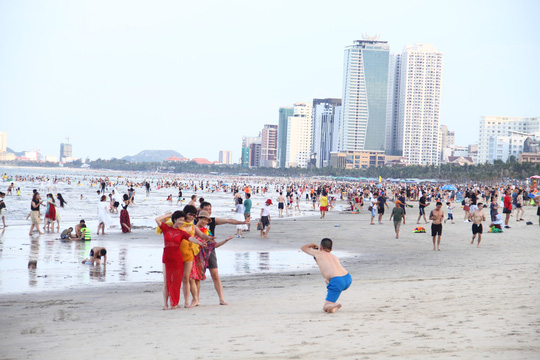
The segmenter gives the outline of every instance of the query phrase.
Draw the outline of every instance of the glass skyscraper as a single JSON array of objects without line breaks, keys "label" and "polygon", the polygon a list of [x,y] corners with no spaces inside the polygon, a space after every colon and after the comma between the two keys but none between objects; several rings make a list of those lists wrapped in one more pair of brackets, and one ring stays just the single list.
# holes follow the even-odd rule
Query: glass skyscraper
[{"label": "glass skyscraper", "polygon": [[278,137],[277,151],[277,155],[278,167],[285,168],[287,159],[287,137],[288,121],[289,117],[294,115],[294,111],[292,107],[283,107],[279,109]]},{"label": "glass skyscraper", "polygon": [[388,81],[389,47],[387,41],[371,40],[356,40],[353,45],[346,47],[344,63],[344,82],[342,115],[339,128],[338,151],[379,150],[385,150],[386,124],[387,90]]}]

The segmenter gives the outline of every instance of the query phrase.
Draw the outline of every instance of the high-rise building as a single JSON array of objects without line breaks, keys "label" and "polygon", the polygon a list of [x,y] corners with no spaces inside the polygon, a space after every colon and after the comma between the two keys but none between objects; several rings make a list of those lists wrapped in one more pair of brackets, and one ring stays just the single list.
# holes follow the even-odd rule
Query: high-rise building
[{"label": "high-rise building", "polygon": [[5,132],[0,132],[0,153],[3,153],[7,151],[7,133]]},{"label": "high-rise building", "polygon": [[[260,153],[261,137],[260,135],[256,137],[243,137],[242,142],[242,148],[241,167],[259,167]],[[252,147],[251,144],[257,144],[259,147]],[[252,154],[252,151],[256,152]]]},{"label": "high-rise building", "polygon": [[261,153],[260,158],[260,166],[265,167],[276,167],[277,160],[278,144],[278,125],[271,125],[265,124],[262,133]]},{"label": "high-rise building", "polygon": [[452,154],[455,148],[455,131],[449,131],[447,125],[441,125],[440,127],[439,142],[440,140],[441,157],[440,159],[442,163],[447,163],[449,156],[453,156]]},{"label": "high-rise building", "polygon": [[308,103],[295,103],[293,107],[293,116],[289,116],[287,127],[286,163],[286,167],[307,167],[310,158],[312,127],[312,105]]},{"label": "high-rise building", "polygon": [[425,44],[418,44],[411,46],[406,46],[402,54],[395,55],[390,62],[393,67],[389,69],[390,79],[388,117],[388,126],[386,134],[386,146],[389,154],[404,156],[407,164],[426,165],[439,165],[441,156],[439,136],[441,83],[443,55],[433,45]]},{"label": "high-rise building", "polygon": [[342,116],[340,120],[338,146],[338,151],[384,150],[386,133],[386,118],[389,53],[389,46],[387,41],[370,40],[357,40],[345,49]]},{"label": "high-rise building", "polygon": [[225,164],[229,165],[232,164],[232,153],[231,151],[221,150],[223,151],[219,151],[219,161],[221,164]]},{"label": "high-rise building", "polygon": [[337,151],[337,139],[339,132],[339,121],[341,114],[341,99],[313,99],[312,131],[311,152],[311,158],[314,162],[312,165],[316,167],[325,167],[330,165],[330,153]]},{"label": "high-rise building", "polygon": [[283,107],[279,109],[278,135],[277,144],[277,160],[279,168],[285,168],[286,164],[287,152],[287,137],[288,121],[289,117],[294,116],[294,111],[292,107]]},{"label": "high-rise building", "polygon": [[493,163],[494,160],[499,160],[506,161],[512,155],[518,158],[523,149],[523,145],[527,137],[533,137],[540,138],[540,117],[530,118],[512,117],[483,116],[480,121],[480,127],[478,151],[478,163],[483,164],[486,162]]},{"label": "high-rise building", "polygon": [[63,162],[67,159],[71,159],[72,157],[72,144],[68,143],[61,143],[60,146],[60,158],[59,156],[60,162]]}]

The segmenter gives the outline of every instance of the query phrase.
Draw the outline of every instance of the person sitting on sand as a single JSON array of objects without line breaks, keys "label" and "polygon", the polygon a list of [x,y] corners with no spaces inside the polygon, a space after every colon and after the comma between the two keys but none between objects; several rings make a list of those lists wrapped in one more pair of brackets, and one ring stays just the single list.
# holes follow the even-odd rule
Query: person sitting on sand
[{"label": "person sitting on sand", "polygon": [[82,263],[94,266],[95,265],[100,265],[101,263],[101,257],[103,257],[103,263],[105,267],[107,259],[106,253],[107,254],[106,248],[102,247],[93,247],[90,252],[88,258],[83,260]]},{"label": "person sitting on sand", "polygon": [[327,284],[327,295],[323,306],[323,310],[328,313],[333,313],[343,306],[336,303],[342,291],[348,289],[352,282],[352,278],[348,272],[342,267],[339,260],[335,255],[331,254],[333,244],[331,239],[325,238],[321,240],[320,248],[314,243],[302,246],[301,250],[306,253],[313,256]]},{"label": "person sitting on sand", "polygon": [[63,230],[61,234],[60,233],[60,238],[63,240],[67,240],[75,238],[75,239],[79,238],[75,235],[73,234],[72,233],[74,229],[72,227],[68,227],[70,228]]}]

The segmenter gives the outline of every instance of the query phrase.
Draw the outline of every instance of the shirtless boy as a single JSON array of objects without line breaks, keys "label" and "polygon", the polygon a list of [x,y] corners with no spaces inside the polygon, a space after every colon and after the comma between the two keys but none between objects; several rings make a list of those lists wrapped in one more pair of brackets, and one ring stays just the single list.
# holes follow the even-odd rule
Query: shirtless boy
[{"label": "shirtless boy", "polygon": [[[442,208],[442,202],[436,202],[436,208],[432,211],[431,211],[429,219],[432,220],[431,232],[433,239],[433,250],[440,251],[440,244],[442,232],[442,222],[444,218],[444,213],[441,208]],[[437,242],[436,240],[437,237]]]},{"label": "shirtless boy", "polygon": [[323,310],[328,313],[335,313],[342,305],[336,303],[342,291],[348,289],[352,282],[352,279],[349,273],[342,267],[338,258],[331,253],[332,249],[332,239],[325,238],[321,240],[320,249],[315,243],[304,245],[301,250],[314,257],[327,284],[327,296],[324,303]]},{"label": "shirtless boy", "polygon": [[83,260],[82,263],[84,264],[88,263],[90,265],[100,265],[101,261],[101,257],[103,257],[103,264],[106,265],[107,258],[106,254],[108,253],[104,247],[93,247],[90,252],[89,257],[89,258]]},{"label": "shirtless boy", "polygon": [[472,232],[473,234],[471,244],[474,244],[474,241],[477,234],[478,234],[478,238],[477,247],[479,247],[483,230],[482,225],[482,221],[486,221],[486,219],[485,215],[482,210],[483,210],[483,204],[478,202],[477,206],[477,210],[476,210],[472,213],[471,218],[473,223],[472,228]]}]

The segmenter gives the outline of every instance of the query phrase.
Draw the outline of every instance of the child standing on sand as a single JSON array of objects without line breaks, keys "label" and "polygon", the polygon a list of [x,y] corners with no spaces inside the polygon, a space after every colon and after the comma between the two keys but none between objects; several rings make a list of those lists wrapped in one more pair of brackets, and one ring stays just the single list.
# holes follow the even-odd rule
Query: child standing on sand
[{"label": "child standing on sand", "polygon": [[333,313],[343,306],[336,303],[342,291],[348,289],[352,282],[352,279],[350,275],[341,265],[339,260],[335,255],[331,254],[333,244],[331,239],[325,238],[321,240],[320,249],[315,243],[304,245],[301,250],[314,257],[321,272],[326,281],[328,290],[325,302],[323,306],[323,310],[328,313]]}]

